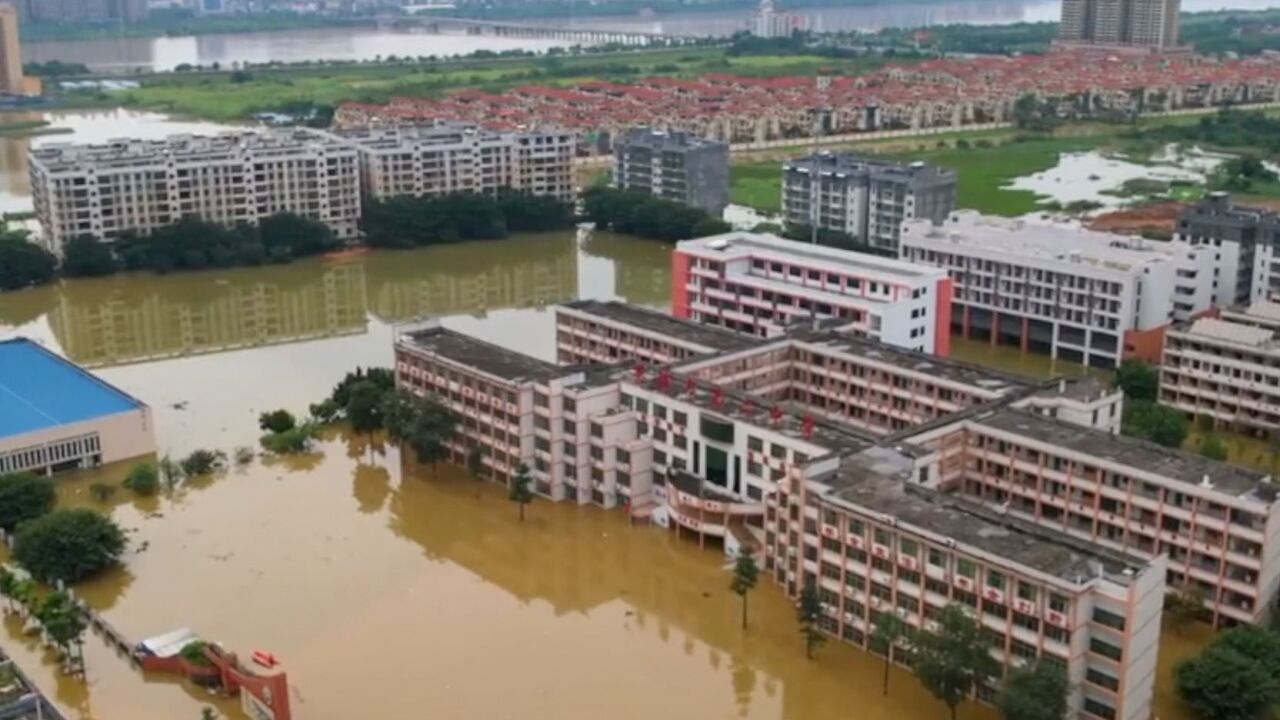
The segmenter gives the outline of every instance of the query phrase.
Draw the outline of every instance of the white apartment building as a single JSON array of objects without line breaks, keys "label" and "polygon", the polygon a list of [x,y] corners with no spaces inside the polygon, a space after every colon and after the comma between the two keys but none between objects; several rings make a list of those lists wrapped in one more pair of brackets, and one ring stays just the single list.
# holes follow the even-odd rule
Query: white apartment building
[{"label": "white apartment building", "polygon": [[1209,416],[1217,423],[1241,431],[1271,437],[1280,431],[1280,322],[1280,303],[1259,300],[1248,307],[1225,310],[1219,318],[1204,318],[1172,328],[1166,335],[1160,378],[1160,402],[1195,416]]},{"label": "white apartment building", "polygon": [[98,145],[51,144],[29,150],[30,181],[35,210],[43,230],[43,243],[57,255],[70,238],[86,235],[109,241],[128,229],[144,233],[191,215],[222,224],[255,223],[264,216],[286,211],[326,223],[342,239],[356,236],[360,207],[356,152],[328,134],[309,130],[228,133],[215,136],[174,135],[162,140],[117,140]]},{"label": "white apartment building", "polygon": [[905,261],[946,270],[955,284],[951,328],[963,337],[983,339],[1096,367],[1112,368],[1128,357],[1158,361],[1165,330],[1172,322],[1188,320],[1213,308],[1215,259],[1212,249],[1179,242],[1153,242],[1138,238],[1096,232],[1061,224],[1045,224],[983,216],[971,211],[954,212],[942,225],[920,220],[908,222],[903,229],[901,255]]},{"label": "white apartment building", "polygon": [[1180,213],[1176,229],[1176,239],[1192,244],[1211,247],[1215,255],[1215,305],[1226,307],[1249,304],[1266,298],[1268,294],[1280,289],[1280,267],[1276,265],[1275,238],[1280,220],[1275,212],[1267,209],[1235,205],[1226,192],[1211,192],[1200,202],[1188,206]]},{"label": "white apartment building", "polygon": [[736,232],[683,241],[673,251],[672,310],[674,316],[759,337],[777,337],[789,326],[823,321],[848,332],[900,347],[945,356],[950,353],[951,281],[942,268],[795,241],[768,234]]},{"label": "white apartment building", "polygon": [[341,130],[337,136],[360,154],[361,188],[367,200],[381,200],[400,195],[419,196],[466,192],[492,194],[504,189],[555,196],[565,202],[574,201],[573,161],[575,154],[575,135],[568,131],[547,129],[513,132],[498,132],[468,123],[448,123]]}]

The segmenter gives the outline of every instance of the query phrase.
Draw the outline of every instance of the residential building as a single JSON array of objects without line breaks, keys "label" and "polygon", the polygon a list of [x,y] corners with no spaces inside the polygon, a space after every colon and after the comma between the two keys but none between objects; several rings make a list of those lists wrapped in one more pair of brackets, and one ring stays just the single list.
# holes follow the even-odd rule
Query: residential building
[{"label": "residential building", "polygon": [[21,5],[19,9],[25,22],[62,23],[102,23],[111,21],[132,23],[145,19],[148,12],[148,0],[20,0]]},{"label": "residential building", "polygon": [[729,173],[728,168],[729,148],[727,143],[708,140],[688,132],[658,130],[646,128],[631,128],[618,138],[614,145],[615,166],[613,176],[614,186],[620,189],[646,193],[702,209],[716,217],[720,215],[729,201]]},{"label": "residential building", "polygon": [[1153,558],[1168,556],[1167,582],[1170,587],[1189,587],[1203,594],[1215,623],[1262,622],[1272,615],[1280,579],[1280,504],[1270,475],[1059,420],[1025,410],[1005,408],[972,414],[910,435],[910,442],[940,452],[940,471],[936,486],[985,503],[1008,516],[1058,530],[1088,542]]},{"label": "residential building", "polygon": [[[1032,411],[1015,411],[1037,420],[1068,405],[1078,409],[1099,398],[1096,385],[1035,384],[828,331],[797,331],[795,336],[718,349],[678,322],[665,349],[633,342],[663,331],[650,312],[580,304],[560,311],[559,328],[607,318],[620,348],[611,365],[556,367],[427,323],[403,327],[395,340],[397,383],[403,388],[440,397],[463,417],[455,455],[463,456],[473,442],[490,450],[484,462],[503,481],[520,462],[530,466],[536,491],[549,499],[625,508],[630,515],[739,553],[760,555],[766,572],[795,597],[807,583],[818,589],[823,614],[820,627],[833,636],[865,646],[878,613],[893,612],[926,632],[944,605],[965,605],[983,625],[1003,666],[1016,667],[1035,658],[1061,665],[1071,680],[1070,708],[1081,717],[1141,719],[1149,716],[1166,569],[1164,557],[1112,548],[1067,532],[1006,516],[959,492],[951,444],[939,442],[935,429],[1036,397],[1041,403]],[[907,422],[867,421],[815,398],[851,397],[852,393],[829,382],[846,378],[928,403]],[[569,360],[594,357],[586,348],[604,329],[572,335]],[[651,360],[677,351],[689,358],[671,363]],[[1118,406],[1118,392],[1102,392]],[[990,700],[989,686],[977,694]]]},{"label": "residential building", "polygon": [[0,340],[0,390],[6,397],[0,417],[0,475],[18,472],[45,474],[69,469],[86,468],[151,454],[156,450],[151,412],[147,405],[28,339]]},{"label": "residential building", "polygon": [[1108,46],[1130,45],[1165,50],[1177,47],[1179,35],[1179,16],[1181,0],[1063,0],[1059,40],[1071,44],[1092,44]]},{"label": "residential building", "polygon": [[359,153],[362,192],[367,200],[381,200],[400,195],[420,196],[464,192],[491,194],[508,190],[555,196],[565,202],[574,201],[573,159],[575,155],[575,135],[564,131],[547,128],[525,131],[493,131],[476,124],[442,122],[433,124],[393,126],[339,131],[338,136]]},{"label": "residential building", "polygon": [[1160,402],[1194,416],[1211,417],[1214,422],[1240,431],[1270,437],[1280,431],[1280,337],[1280,304],[1259,300],[1248,307],[1225,310],[1219,318],[1204,318],[1173,328],[1167,333],[1160,371]]},{"label": "residential building", "polygon": [[326,223],[342,239],[356,236],[360,209],[356,151],[326,133],[300,129],[287,131],[237,132],[214,136],[174,135],[162,140],[118,140],[98,145],[51,144],[29,150],[30,182],[36,215],[42,225],[42,240],[51,251],[60,255],[65,242],[84,234],[109,242],[126,230],[146,233],[191,215],[222,224],[256,223],[264,216],[287,211]]},{"label": "residential building", "polygon": [[941,223],[955,209],[956,177],[955,172],[918,162],[907,164],[868,158],[845,152],[835,153],[824,151],[809,156],[790,160],[783,164],[782,217],[789,227],[818,229],[817,241],[827,244],[862,247],[897,255],[902,222],[919,217]]},{"label": "residential building", "polygon": [[[980,623],[998,661],[1007,669],[1038,661],[1060,667],[1068,679],[1068,717],[1143,720],[1151,716],[1165,580],[1165,557],[1145,557],[1078,540],[1058,530],[1007,517],[962,498],[926,490],[934,466],[890,448],[876,447],[846,459],[837,470],[805,484],[783,479],[771,497],[766,516],[765,570],[795,598],[806,585],[816,588],[823,611],[818,627],[837,638],[874,651],[873,632],[880,614],[893,614],[915,630],[932,631],[943,608],[957,603]],[[999,679],[977,689],[978,698],[991,702],[996,697]]]},{"label": "residential building", "polygon": [[806,29],[801,15],[778,11],[773,0],[760,0],[757,11],[753,19],[753,34],[759,37],[768,38],[784,38],[791,37],[794,32]]},{"label": "residential building", "polygon": [[1213,248],[1218,266],[1215,272],[1215,304],[1224,307],[1249,304],[1267,298],[1271,293],[1280,292],[1280,269],[1275,247],[1280,239],[1280,214],[1266,209],[1235,205],[1226,192],[1211,192],[1205,199],[1184,208],[1177,219],[1176,238],[1194,245],[1205,245]]},{"label": "residential building", "polygon": [[944,269],[840,249],[812,245],[765,234],[736,232],[679,242],[673,254],[672,312],[675,316],[753,336],[777,337],[790,325],[820,322],[895,346],[946,356],[950,348],[952,283]]},{"label": "residential building", "polygon": [[959,211],[940,225],[922,219],[905,224],[902,237],[901,258],[917,265],[946,269],[955,285],[950,329],[962,337],[981,339],[1100,368],[1113,368],[1130,356],[1154,362],[1160,357],[1165,330],[1172,322],[1189,320],[1212,309],[1216,260],[1213,248],[1180,242],[1160,242],[1091,231],[1072,226],[982,216],[970,211]]},{"label": "residential building", "polygon": [[24,81],[17,12],[11,4],[0,2],[0,94],[12,95],[24,94]]}]

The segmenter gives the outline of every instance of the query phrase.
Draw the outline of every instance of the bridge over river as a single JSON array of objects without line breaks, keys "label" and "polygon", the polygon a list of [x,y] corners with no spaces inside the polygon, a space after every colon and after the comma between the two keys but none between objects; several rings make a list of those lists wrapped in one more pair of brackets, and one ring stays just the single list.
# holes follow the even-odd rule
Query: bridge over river
[{"label": "bridge over river", "polygon": [[613,43],[626,45],[643,46],[659,41],[665,42],[693,38],[688,36],[638,31],[598,30],[577,27],[573,28],[562,28],[539,25],[431,15],[403,16],[379,16],[378,23],[379,29],[418,29],[430,33],[461,32],[472,35],[488,35],[504,37],[539,38],[569,40],[589,44]]}]

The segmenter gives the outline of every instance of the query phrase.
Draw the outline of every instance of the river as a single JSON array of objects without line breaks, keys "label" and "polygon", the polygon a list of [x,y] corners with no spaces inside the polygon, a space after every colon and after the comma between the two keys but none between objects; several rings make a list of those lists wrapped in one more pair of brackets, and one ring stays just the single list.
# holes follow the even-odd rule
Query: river
[{"label": "river", "polygon": [[[78,41],[42,41],[23,44],[23,58],[27,62],[57,60],[83,63],[98,71],[171,70],[177,65],[243,62],[330,60],[367,60],[386,55],[411,56],[466,54],[480,49],[498,51],[518,48],[539,51],[564,45],[566,41],[453,34],[440,35],[369,28],[322,29],[154,38],[129,37]],[[887,27],[912,27],[949,24],[1000,24],[1057,20],[1060,0],[919,0],[800,10],[808,27],[818,31],[875,30]],[[587,13],[571,18],[540,20],[531,23],[563,27],[701,36],[726,35],[747,29],[753,12],[745,10],[726,12],[623,16],[595,16]],[[1190,12],[1225,9],[1263,9],[1273,5],[1273,0],[1183,0],[1182,9]]]}]

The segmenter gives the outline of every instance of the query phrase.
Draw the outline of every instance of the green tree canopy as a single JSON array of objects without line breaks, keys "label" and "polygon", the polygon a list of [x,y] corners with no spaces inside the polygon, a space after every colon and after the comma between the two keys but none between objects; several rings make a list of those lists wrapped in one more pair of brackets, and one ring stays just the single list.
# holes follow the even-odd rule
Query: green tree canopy
[{"label": "green tree canopy", "polygon": [[990,643],[983,634],[981,626],[960,605],[952,604],[943,609],[937,619],[939,631],[917,633],[912,646],[912,665],[918,679],[931,694],[946,705],[953,720],[960,703],[970,696],[978,685],[997,675],[1000,669],[990,653]]},{"label": "green tree canopy", "polygon": [[124,533],[114,521],[107,517],[87,509],[65,509],[53,511],[39,518],[24,523],[17,532],[13,557],[35,577],[45,581],[61,580],[68,582],[78,581],[117,564],[125,547]]},{"label": "green tree canopy", "polygon": [[1269,717],[1273,707],[1280,699],[1280,678],[1258,662],[1228,647],[1219,646],[1215,643],[1198,656],[1179,665],[1174,672],[1178,694],[1201,720],[1256,720]]},{"label": "green tree canopy", "polygon": [[383,420],[382,405],[385,393],[374,383],[366,380],[356,383],[351,387],[345,408],[346,417],[355,431],[359,433],[367,433],[383,428]]},{"label": "green tree canopy", "polygon": [[1115,374],[1114,385],[1123,391],[1127,401],[1153,401],[1157,399],[1159,384],[1159,371],[1153,365],[1137,360],[1130,359],[1122,362]]},{"label": "green tree canopy", "polygon": [[55,490],[51,480],[28,473],[0,474],[0,528],[11,532],[21,523],[44,515],[53,508],[55,501]]},{"label": "green tree canopy", "polygon": [[132,467],[123,484],[127,488],[140,495],[148,496],[153,495],[159,490],[160,480],[159,471],[156,465],[149,463],[141,463]]},{"label": "green tree canopy", "polygon": [[1122,422],[1122,429],[1125,435],[1150,440],[1166,447],[1175,448],[1180,447],[1189,433],[1189,423],[1185,415],[1179,411],[1154,402],[1140,401],[1125,401]]},{"label": "green tree canopy", "polygon": [[118,270],[118,263],[112,250],[107,245],[91,235],[80,235],[69,240],[63,247],[62,271],[65,276],[76,277],[103,276],[112,274]]},{"label": "green tree canopy", "polygon": [[747,603],[748,594],[757,586],[759,572],[758,567],[751,553],[745,549],[740,550],[734,565],[733,576],[730,585],[730,590],[742,599],[742,626],[745,630],[748,624]]},{"label": "green tree canopy", "polygon": [[822,616],[822,605],[816,589],[812,583],[806,583],[800,594],[797,606],[796,616],[802,638],[805,646],[806,658],[812,659],[816,650],[827,640],[819,626],[819,622]]},{"label": "green tree canopy", "polygon": [[282,409],[262,413],[259,418],[259,427],[264,431],[274,433],[280,433],[293,429],[297,424],[296,418],[288,410]]},{"label": "green tree canopy", "polygon": [[997,704],[1004,720],[1063,720],[1067,713],[1068,680],[1062,668],[1054,664],[1040,660],[1009,672]]},{"label": "green tree canopy", "polygon": [[516,472],[510,483],[509,494],[509,499],[517,504],[519,511],[519,519],[523,522],[525,518],[525,506],[532,502],[534,495],[531,489],[531,479],[528,466],[521,462],[517,467]]},{"label": "green tree canopy", "polygon": [[0,290],[13,290],[45,284],[54,279],[58,260],[44,248],[28,241],[26,231],[10,230],[0,224]]}]

